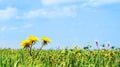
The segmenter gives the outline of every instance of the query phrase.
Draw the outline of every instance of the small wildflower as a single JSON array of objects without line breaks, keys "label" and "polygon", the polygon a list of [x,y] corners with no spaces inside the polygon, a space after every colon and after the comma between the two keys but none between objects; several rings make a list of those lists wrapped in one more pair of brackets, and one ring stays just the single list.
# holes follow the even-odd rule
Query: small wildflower
[{"label": "small wildflower", "polygon": [[61,53],[65,54],[67,52],[64,50],[62,50]]},{"label": "small wildflower", "polygon": [[99,45],[99,41],[95,40],[95,45],[96,43],[97,48],[100,48],[98,47]]},{"label": "small wildflower", "polygon": [[98,46],[98,41],[96,41],[96,46]]},{"label": "small wildflower", "polygon": [[43,40],[42,45],[46,45],[46,44],[51,42],[52,41],[48,38],[44,36],[43,35],[42,40]]},{"label": "small wildflower", "polygon": [[93,54],[96,55],[98,53],[95,51],[93,51]]},{"label": "small wildflower", "polygon": [[106,53],[108,54],[105,54],[105,58],[106,57],[110,58],[111,57],[110,53]]},{"label": "small wildflower", "polygon": [[110,42],[107,42],[107,47],[111,46],[110,45]]},{"label": "small wildflower", "polygon": [[31,40],[24,40],[20,43],[22,48],[26,48],[31,46],[29,45],[33,45],[32,44]]},{"label": "small wildflower", "polygon": [[81,53],[77,53],[77,56],[81,56]]},{"label": "small wildflower", "polygon": [[35,36],[30,36],[27,38],[33,42],[38,42],[39,40],[40,39]]}]

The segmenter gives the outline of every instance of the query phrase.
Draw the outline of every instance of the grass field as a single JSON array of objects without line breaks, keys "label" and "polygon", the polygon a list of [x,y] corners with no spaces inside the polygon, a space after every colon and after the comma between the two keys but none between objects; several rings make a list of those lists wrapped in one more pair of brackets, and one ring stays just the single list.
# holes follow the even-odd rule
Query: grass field
[{"label": "grass field", "polygon": [[102,48],[99,48],[99,44],[96,40],[96,49],[91,49],[90,43],[88,43],[88,46],[82,48],[75,46],[75,47],[71,49],[67,48],[63,49],[46,49],[48,50],[41,49],[46,45],[52,41],[50,39],[46,37],[42,37],[41,47],[38,49],[32,48],[32,46],[39,42],[39,38],[38,38],[35,36],[29,36],[28,39],[24,40],[20,43],[22,48],[23,49],[0,49],[0,67],[120,67],[120,48],[116,48],[112,47],[110,49],[110,45],[108,42],[107,47],[104,45],[102,45]]},{"label": "grass field", "polygon": [[41,50],[37,57],[36,58],[34,54],[37,53],[38,50],[33,49],[32,52],[33,55],[31,57],[28,53],[28,49],[15,49],[17,50],[9,49],[0,49],[0,67],[120,67],[120,49],[111,49],[107,50],[105,49],[93,50],[85,49],[81,49],[77,47],[73,48],[75,49],[69,49],[59,50],[61,49],[53,50],[52,49],[46,50]]}]

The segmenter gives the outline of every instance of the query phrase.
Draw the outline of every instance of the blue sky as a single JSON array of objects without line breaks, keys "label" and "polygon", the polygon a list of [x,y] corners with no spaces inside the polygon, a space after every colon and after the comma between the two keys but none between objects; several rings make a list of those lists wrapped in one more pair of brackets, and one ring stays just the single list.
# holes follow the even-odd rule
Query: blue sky
[{"label": "blue sky", "polygon": [[[14,0],[0,0],[0,48],[20,48],[20,41],[26,39],[26,37],[30,35],[34,35],[38,37],[45,36],[51,38],[52,42],[52,43],[43,48],[59,48],[57,47],[63,48],[67,46],[70,47],[77,45],[78,46],[86,46],[88,41],[92,42],[92,46],[95,46],[95,40],[99,41],[101,45],[102,44],[105,43],[110,42],[111,45],[118,47],[120,47],[120,22],[120,0],[36,0],[32,1],[28,0],[18,0],[20,1]],[[41,45],[39,44],[38,44],[34,47],[38,47]]]}]

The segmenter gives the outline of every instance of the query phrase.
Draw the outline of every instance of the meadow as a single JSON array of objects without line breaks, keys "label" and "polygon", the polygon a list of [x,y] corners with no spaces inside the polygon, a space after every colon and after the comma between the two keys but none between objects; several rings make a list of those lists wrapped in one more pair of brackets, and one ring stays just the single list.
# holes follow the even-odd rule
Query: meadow
[{"label": "meadow", "polygon": [[[67,49],[61,50],[59,49],[55,50],[51,49],[47,50],[41,50],[38,56],[36,58],[33,54],[33,56],[29,56],[28,51],[25,49],[15,49],[17,50],[11,49],[0,49],[0,67],[119,67],[120,65],[120,49],[113,49],[115,50],[111,49],[107,50],[105,49],[97,50],[81,49],[80,49],[76,47],[77,48],[71,49]],[[32,53],[34,54],[35,53],[39,50],[35,49],[33,49]]]},{"label": "meadow", "polygon": [[120,48],[110,47],[110,44],[100,46],[103,48],[99,48],[100,45],[97,41],[96,44],[97,49],[91,49],[92,45],[91,47],[90,42],[87,47],[82,47],[76,46],[72,48],[58,49],[42,49],[43,47],[48,45],[51,41],[50,39],[46,37],[42,37],[41,40],[42,41],[41,46],[39,49],[33,48],[34,45],[38,42],[39,42],[39,38],[38,38],[34,36],[30,36],[25,40],[21,41],[21,43],[20,43],[22,48],[20,49],[0,49],[0,67],[120,67]]}]

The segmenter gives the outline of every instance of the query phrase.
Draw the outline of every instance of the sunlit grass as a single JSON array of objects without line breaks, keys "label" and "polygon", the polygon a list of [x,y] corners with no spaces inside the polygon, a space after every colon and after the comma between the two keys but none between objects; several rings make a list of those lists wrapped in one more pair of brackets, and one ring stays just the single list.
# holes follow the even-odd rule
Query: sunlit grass
[{"label": "sunlit grass", "polygon": [[[19,49],[15,50],[11,49],[1,49],[0,52],[0,67],[10,67],[8,66],[15,67],[13,66],[20,67],[119,67],[120,63],[120,49],[113,49],[115,50],[111,49],[107,50],[105,49],[95,50],[83,49],[79,49],[73,48],[75,49],[71,49],[59,50],[61,49],[53,50],[52,49],[46,50],[41,50],[41,51],[37,57],[33,59],[33,57],[28,55],[28,51],[27,53],[26,49]],[[37,49],[33,49],[33,53],[36,53],[38,50]]]},{"label": "sunlit grass", "polygon": [[120,67],[120,48],[115,48],[113,45],[110,49],[110,44],[106,44],[108,45],[106,47],[104,44],[100,47],[99,43],[97,41],[96,44],[97,49],[91,49],[91,47],[92,47],[90,42],[89,41],[88,46],[82,48],[75,46],[71,49],[67,48],[63,49],[53,49],[43,50],[42,48],[52,41],[48,38],[44,36],[41,40],[42,40],[41,47],[38,49],[32,48],[32,46],[39,42],[39,38],[38,38],[35,36],[29,36],[28,39],[22,41],[21,43],[22,49],[0,49],[0,67]]}]

